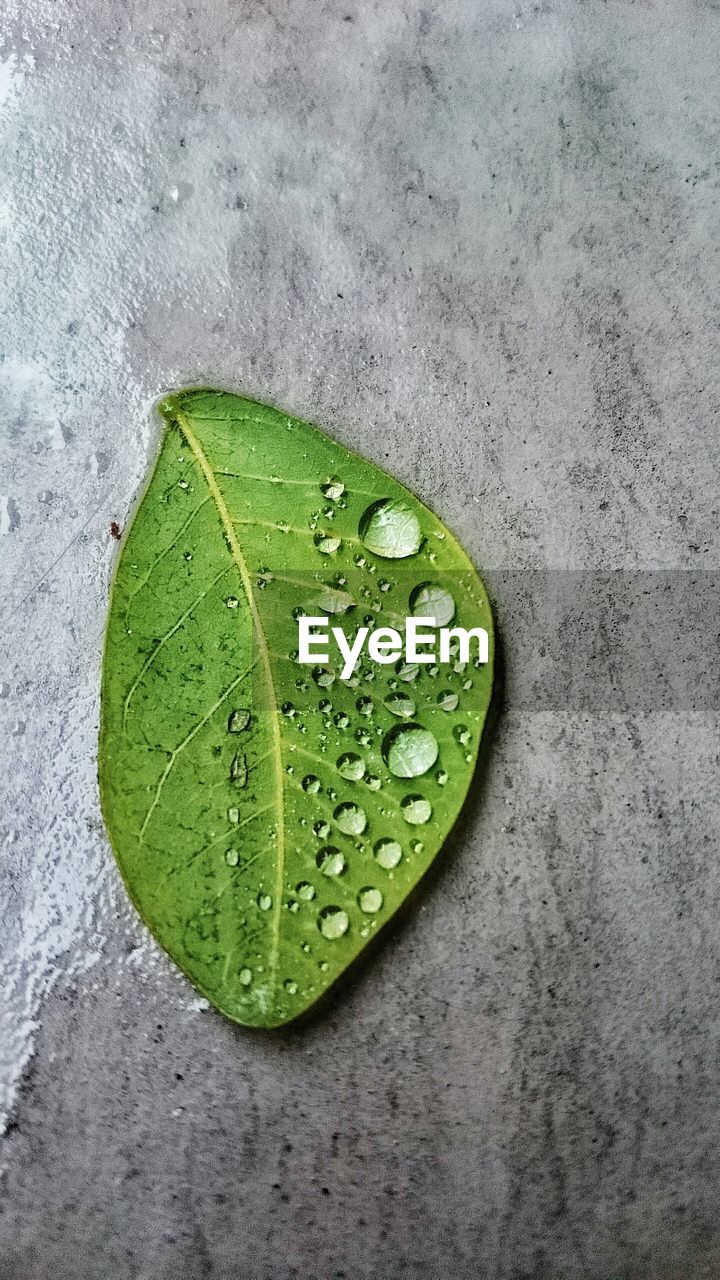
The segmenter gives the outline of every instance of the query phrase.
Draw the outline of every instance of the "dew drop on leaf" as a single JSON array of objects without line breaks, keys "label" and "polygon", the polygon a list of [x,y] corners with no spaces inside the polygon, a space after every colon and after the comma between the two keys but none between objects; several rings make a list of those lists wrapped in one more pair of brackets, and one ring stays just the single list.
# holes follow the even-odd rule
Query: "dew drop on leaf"
[{"label": "dew drop on leaf", "polygon": [[298,985],[296,981],[292,979],[285,979],[284,986],[287,992],[291,995],[295,995],[298,990]]},{"label": "dew drop on leaf", "polygon": [[239,601],[237,597],[233,596],[226,597],[225,603],[227,607],[233,609],[237,609],[239,605]]},{"label": "dew drop on leaf", "polygon": [[308,881],[301,881],[296,886],[296,890],[298,897],[305,901],[312,901],[316,895],[315,887]]},{"label": "dew drop on leaf", "polygon": [[244,986],[249,986],[252,981],[252,973],[250,969],[244,966],[239,973],[239,981]]},{"label": "dew drop on leaf", "polygon": [[386,698],[384,705],[396,717],[409,719],[416,713],[416,705],[412,698],[408,695],[403,693],[393,693]]},{"label": "dew drop on leaf", "polygon": [[336,536],[332,536],[324,534],[318,534],[315,538],[315,545],[318,551],[324,554],[331,554],[338,550],[341,544],[341,539]]},{"label": "dew drop on leaf", "polygon": [[402,815],[405,821],[412,825],[421,825],[429,821],[432,814],[432,807],[429,801],[420,795],[411,795],[404,798],[401,804],[401,809]]},{"label": "dew drop on leaf", "polygon": [[320,489],[324,497],[332,501],[338,501],[343,495],[345,491],[345,484],[336,476],[331,476],[326,482],[320,485]]},{"label": "dew drop on leaf", "polygon": [[334,819],[338,827],[344,834],[353,835],[360,835],[365,831],[367,824],[367,819],[364,809],[351,802],[347,802],[338,806],[334,812]]},{"label": "dew drop on leaf", "polygon": [[400,844],[396,841],[390,838],[384,838],[376,842],[374,849],[374,857],[381,867],[387,870],[392,869],[398,865],[402,857],[402,850]]},{"label": "dew drop on leaf", "polygon": [[368,550],[381,557],[391,559],[400,559],[416,554],[422,542],[422,532],[416,515],[406,503],[400,499],[382,499],[367,508],[359,521],[359,537]]},{"label": "dew drop on leaf", "polygon": [[436,739],[430,731],[415,723],[397,725],[386,735],[382,745],[383,759],[392,773],[397,777],[409,778],[420,776],[428,771],[437,760],[439,748]]},{"label": "dew drop on leaf", "polygon": [[319,820],[314,825],[313,830],[315,835],[320,839],[326,838],[330,832],[330,826],[328,822],[324,820]]},{"label": "dew drop on leaf", "polygon": [[316,794],[320,791],[321,787],[320,779],[316,776],[308,773],[303,779],[301,784],[305,792]]},{"label": "dew drop on leaf", "polygon": [[457,694],[450,690],[443,690],[438,694],[437,701],[438,706],[444,711],[449,712],[454,711],[457,707],[459,702],[459,698]]},{"label": "dew drop on leaf", "polygon": [[415,680],[419,673],[419,666],[414,663],[406,663],[403,659],[399,659],[395,668],[398,678],[405,682],[411,682]]},{"label": "dew drop on leaf", "polygon": [[251,718],[249,709],[244,708],[240,708],[232,711],[228,719],[227,730],[230,733],[239,733],[245,730],[248,726]]},{"label": "dew drop on leaf", "polygon": [[245,787],[247,783],[248,775],[247,759],[244,753],[237,752],[234,756],[230,766],[230,780],[236,787],[241,788]]},{"label": "dew drop on leaf", "polygon": [[454,736],[461,745],[467,745],[471,739],[471,735],[469,730],[466,725],[458,725],[453,731]]},{"label": "dew drop on leaf", "polygon": [[356,706],[359,713],[365,716],[372,716],[374,709],[374,704],[372,699],[368,697],[363,697],[357,700]]},{"label": "dew drop on leaf", "polygon": [[361,889],[357,896],[358,904],[362,912],[366,914],[373,914],[380,910],[383,904],[383,894],[376,888],[368,886]]},{"label": "dew drop on leaf", "polygon": [[[318,926],[323,936],[329,940],[339,939],[347,933],[349,926],[349,917],[343,909],[337,906],[327,906],[319,913]],[[326,962],[321,962],[321,967],[327,967]]]},{"label": "dew drop on leaf", "polygon": [[437,584],[427,582],[421,584],[414,589],[410,596],[410,606],[414,617],[432,618],[436,627],[447,626],[454,616],[456,607],[454,599],[446,589]]},{"label": "dew drop on leaf", "polygon": [[239,852],[235,849],[228,849],[225,854],[225,860],[228,865],[234,867],[238,865],[239,861]]},{"label": "dew drop on leaf", "polygon": [[362,758],[358,755],[354,753],[345,753],[338,758],[337,765],[338,771],[342,777],[350,781],[358,781],[364,776],[365,770],[365,764]]},{"label": "dew drop on leaf", "polygon": [[262,893],[258,895],[257,901],[258,905],[262,911],[267,911],[271,909],[272,905],[272,898],[270,895]]},{"label": "dew drop on leaf", "polygon": [[327,846],[317,852],[316,859],[316,865],[323,875],[330,877],[340,875],[346,869],[346,860],[342,852],[333,846]]}]

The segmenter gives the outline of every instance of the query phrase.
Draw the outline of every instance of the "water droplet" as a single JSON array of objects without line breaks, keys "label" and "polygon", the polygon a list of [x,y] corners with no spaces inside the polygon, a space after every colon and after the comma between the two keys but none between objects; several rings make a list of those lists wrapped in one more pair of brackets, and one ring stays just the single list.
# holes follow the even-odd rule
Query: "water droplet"
[{"label": "water droplet", "polygon": [[272,907],[272,897],[268,894],[260,893],[257,898],[258,905],[262,911],[269,911]]},{"label": "water droplet", "polygon": [[[323,936],[329,940],[335,940],[345,935],[349,927],[349,918],[346,912],[338,906],[327,906],[319,913],[318,926]],[[320,967],[323,971],[327,970],[327,962],[321,962]]]},{"label": "water droplet", "polygon": [[314,824],[313,831],[317,838],[324,839],[330,834],[330,824],[324,820],[319,820]]},{"label": "water droplet", "polygon": [[188,562],[192,561],[193,557],[193,553],[190,551],[186,551],[184,554],[184,559]]},{"label": "water droplet", "polygon": [[252,973],[250,969],[244,966],[239,973],[239,981],[244,986],[249,986],[252,981]]},{"label": "water droplet", "polygon": [[245,708],[239,708],[232,711],[228,719],[227,730],[230,733],[238,733],[244,731],[248,726],[250,722],[250,711]]},{"label": "water droplet", "polygon": [[296,981],[292,979],[286,979],[284,983],[284,987],[290,995],[295,995],[298,990],[298,985]]},{"label": "water droplet", "polygon": [[430,731],[415,723],[397,725],[385,736],[382,746],[383,759],[393,774],[397,777],[409,778],[419,776],[427,772],[437,760],[439,748],[436,739]]},{"label": "water droplet", "polygon": [[423,852],[424,846],[421,841],[414,841],[412,847],[414,853],[419,855]]},{"label": "water droplet", "polygon": [[381,789],[381,779],[375,775],[368,775],[365,780],[366,784],[372,792]]},{"label": "water droplet", "polygon": [[432,807],[429,801],[419,795],[411,795],[404,798],[401,804],[401,809],[402,815],[405,821],[412,825],[420,825],[426,823],[430,818],[432,814]]},{"label": "water droplet", "polygon": [[388,592],[391,588],[391,584],[388,580],[384,579],[380,579],[378,582],[378,586],[380,590],[384,593]]},{"label": "water droplet", "polygon": [[365,728],[361,726],[355,732],[355,740],[361,745],[366,747],[370,745],[372,740],[369,731]]},{"label": "water droplet", "polygon": [[396,664],[395,669],[399,679],[405,682],[411,682],[415,680],[419,673],[419,666],[414,663],[408,663],[400,658]]},{"label": "water droplet", "polygon": [[367,824],[367,818],[364,810],[353,802],[346,802],[335,809],[333,816],[338,827],[344,834],[353,835],[360,835],[365,831]]},{"label": "water droplet", "polygon": [[377,888],[371,887],[365,887],[360,890],[357,896],[358,905],[363,913],[368,914],[374,914],[381,909],[383,902],[383,895]]},{"label": "water droplet", "polygon": [[357,700],[356,705],[358,712],[363,715],[368,717],[372,715],[374,710],[374,704],[372,699],[368,697],[363,697]]},{"label": "water droplet", "polygon": [[311,774],[307,774],[302,781],[302,787],[307,793],[315,794],[319,792],[321,788],[321,784],[319,778]]},{"label": "water droplet", "polygon": [[439,786],[445,786],[448,780],[448,773],[444,770],[439,770],[436,775],[436,780]]},{"label": "water droplet", "polygon": [[446,626],[454,616],[456,607],[454,599],[446,589],[437,584],[426,582],[417,586],[410,595],[410,605],[413,615],[417,617],[432,618],[436,627]]},{"label": "water droplet", "polygon": [[367,508],[359,522],[359,535],[366,548],[375,554],[384,558],[397,559],[413,555],[419,550],[422,540],[422,532],[416,515],[402,499],[382,499]]},{"label": "water droplet", "polygon": [[349,716],[344,712],[338,712],[334,718],[334,722],[337,727],[344,730],[349,724]]},{"label": "water droplet", "polygon": [[247,760],[245,754],[238,752],[234,756],[230,766],[230,781],[239,788],[246,787],[248,775]]},{"label": "water droplet", "polygon": [[333,846],[327,846],[318,851],[316,858],[316,865],[323,875],[330,877],[340,875],[345,870],[346,864],[346,859],[342,852]]},{"label": "water droplet", "polygon": [[239,821],[239,809],[236,807],[230,807],[227,811],[227,815],[228,821],[232,824],[237,824]]},{"label": "water droplet", "polygon": [[367,564],[366,558],[360,553],[356,553],[353,558],[354,564],[360,568],[364,568]]},{"label": "water droplet", "polygon": [[315,887],[308,881],[301,881],[296,886],[296,891],[298,895],[303,901],[312,901],[316,895]]},{"label": "water droplet", "polygon": [[312,674],[314,680],[317,685],[322,688],[329,688],[334,682],[336,677],[334,672],[329,668],[322,667],[318,666],[313,669]]},{"label": "water droplet", "polygon": [[338,758],[337,763],[337,768],[342,777],[351,781],[358,781],[364,776],[365,770],[365,764],[362,758],[358,755],[354,753],[345,753]]},{"label": "water droplet", "polygon": [[290,701],[282,703],[281,710],[282,714],[291,719],[295,717],[296,713],[296,709]]},{"label": "water droplet", "polygon": [[453,733],[457,741],[462,745],[467,745],[471,739],[471,735],[469,729],[464,725],[459,725],[454,728]]},{"label": "water droplet", "polygon": [[407,694],[399,692],[389,695],[385,700],[384,705],[392,714],[400,718],[410,718],[416,713],[416,704]]},{"label": "water droplet", "polygon": [[233,596],[226,597],[225,603],[228,608],[235,609],[239,607],[239,601],[237,597]]},{"label": "water droplet", "polygon": [[340,614],[348,611],[355,606],[355,600],[349,593],[326,587],[317,599],[316,604],[319,609],[329,614]]},{"label": "water droplet", "polygon": [[240,858],[238,850],[234,849],[228,849],[225,854],[225,861],[229,866],[234,867],[238,865]]},{"label": "water droplet", "polygon": [[326,482],[320,485],[320,489],[324,497],[333,501],[338,501],[343,495],[345,491],[345,486],[341,480],[336,476],[331,476]]},{"label": "water droplet", "polygon": [[398,865],[402,857],[402,850],[400,844],[396,841],[390,838],[383,838],[376,843],[374,847],[374,856],[380,866],[387,870],[392,869]]},{"label": "water droplet", "polygon": [[336,536],[332,536],[321,533],[318,533],[314,540],[317,550],[323,554],[331,554],[338,550],[341,544],[341,539]]},{"label": "water droplet", "polygon": [[189,487],[188,481],[181,479],[178,483],[180,488],[183,490],[187,490]]}]

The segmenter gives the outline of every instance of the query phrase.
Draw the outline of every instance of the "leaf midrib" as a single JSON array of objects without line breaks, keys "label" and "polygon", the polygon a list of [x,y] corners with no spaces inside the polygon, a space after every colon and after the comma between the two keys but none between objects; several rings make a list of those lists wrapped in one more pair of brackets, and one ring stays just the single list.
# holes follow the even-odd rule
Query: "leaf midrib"
[{"label": "leaf midrib", "polygon": [[184,413],[173,405],[173,416],[186,440],[203,475],[211,497],[216,507],[247,597],[250,608],[272,704],[272,712],[270,717],[277,790],[277,856],[271,927],[271,946],[269,962],[270,995],[272,999],[276,982],[280,937],[280,917],[285,855],[284,802],[284,786],[282,762],[282,744],[277,713],[277,701],[269,648],[256,600],[249,571],[236,534],[234,524],[213,470]]}]

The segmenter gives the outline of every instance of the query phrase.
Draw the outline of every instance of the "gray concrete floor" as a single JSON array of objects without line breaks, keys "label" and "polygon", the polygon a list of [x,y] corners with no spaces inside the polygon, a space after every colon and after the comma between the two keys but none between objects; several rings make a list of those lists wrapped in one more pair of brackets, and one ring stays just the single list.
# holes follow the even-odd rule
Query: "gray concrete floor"
[{"label": "gray concrete floor", "polygon": [[[0,66],[1,141],[0,413],[3,447],[0,512],[3,619],[0,894],[3,902],[1,1088],[7,1127],[1,1158],[0,1271],[1,1280],[260,1280],[400,1277],[449,1280],[691,1280],[720,1276],[720,1001],[718,821],[718,119],[720,10],[715,2],[348,2],[217,0],[174,7],[156,0],[5,0]],[[198,381],[228,385],[314,420],[409,483],[453,527],[491,583],[507,668],[476,801],[432,882],[387,943],[312,1023],[272,1035],[244,1034],[207,1009],[147,938],[122,892],[99,819],[94,769],[99,654],[113,557],[108,521],[124,519],[156,445],[149,407],[163,389]]]}]

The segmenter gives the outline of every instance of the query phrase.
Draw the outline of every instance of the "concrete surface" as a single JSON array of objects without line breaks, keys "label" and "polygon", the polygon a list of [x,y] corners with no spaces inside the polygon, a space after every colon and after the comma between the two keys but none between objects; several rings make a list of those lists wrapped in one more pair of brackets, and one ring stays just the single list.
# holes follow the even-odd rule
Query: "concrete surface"
[{"label": "concrete surface", "polygon": [[[3,0],[0,86],[2,146],[0,320],[2,657],[1,681],[2,1098],[7,1119],[0,1203],[1,1280],[341,1279],[688,1280],[720,1276],[720,1001],[718,819],[718,60],[720,13],[717,3],[548,2],[231,0],[175,5],[154,0]],[[109,520],[123,522],[155,447],[149,405],[166,388],[198,381],[228,385],[306,416],[392,469],[438,510],[489,576],[507,664],[500,713],[475,804],[432,883],[390,941],[309,1026],[265,1037],[237,1031],[208,1010],[148,940],[123,894],[100,826],[94,772],[99,655],[113,555]]]}]

